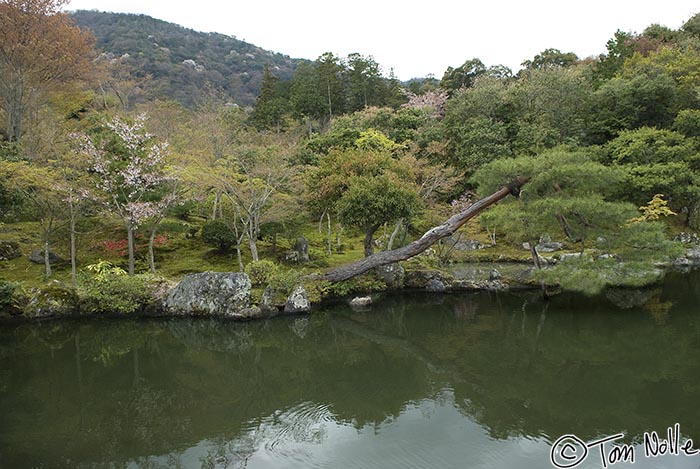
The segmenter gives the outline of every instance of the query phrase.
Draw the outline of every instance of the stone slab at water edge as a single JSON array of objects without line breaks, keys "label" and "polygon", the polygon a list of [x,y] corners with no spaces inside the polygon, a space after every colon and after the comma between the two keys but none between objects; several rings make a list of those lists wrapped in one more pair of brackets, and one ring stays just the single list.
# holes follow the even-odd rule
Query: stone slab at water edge
[{"label": "stone slab at water edge", "polygon": [[234,318],[247,316],[244,312],[250,305],[252,283],[247,274],[243,273],[219,272],[204,272],[185,276],[179,284],[169,293],[165,303],[166,309],[171,313],[181,315],[204,315],[230,317]]}]

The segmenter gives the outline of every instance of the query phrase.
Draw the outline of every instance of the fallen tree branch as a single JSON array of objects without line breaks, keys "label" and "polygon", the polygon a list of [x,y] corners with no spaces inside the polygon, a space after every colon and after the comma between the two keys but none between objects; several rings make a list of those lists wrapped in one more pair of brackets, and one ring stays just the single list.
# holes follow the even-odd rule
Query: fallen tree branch
[{"label": "fallen tree branch", "polygon": [[312,276],[312,278],[333,282],[340,282],[362,274],[374,268],[405,260],[423,252],[439,240],[453,234],[470,219],[489,207],[495,204],[509,195],[519,197],[521,187],[531,179],[523,177],[516,179],[489,196],[479,200],[469,207],[461,212],[452,216],[442,224],[430,229],[419,239],[403,247],[387,251],[383,251],[331,270],[326,273]]}]

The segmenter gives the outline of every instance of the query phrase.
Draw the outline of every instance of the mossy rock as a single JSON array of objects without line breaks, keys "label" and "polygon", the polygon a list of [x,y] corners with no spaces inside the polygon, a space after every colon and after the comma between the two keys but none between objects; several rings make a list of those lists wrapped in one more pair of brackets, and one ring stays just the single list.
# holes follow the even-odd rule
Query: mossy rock
[{"label": "mossy rock", "polygon": [[78,298],[74,289],[58,281],[52,281],[47,286],[32,290],[29,294],[29,300],[23,308],[25,317],[33,318],[39,318],[61,316],[69,315],[78,313]]},{"label": "mossy rock", "polygon": [[259,306],[263,315],[270,316],[278,315],[284,308],[288,298],[287,292],[268,285],[265,289],[262,295]]},{"label": "mossy rock", "polygon": [[404,283],[406,288],[427,289],[431,291],[443,291],[451,289],[452,285],[455,280],[453,276],[448,273],[438,270],[426,270],[407,270],[405,273]]},{"label": "mossy rock", "polygon": [[0,261],[6,260],[10,260],[22,257],[23,254],[20,247],[19,243],[12,241],[0,240]]}]

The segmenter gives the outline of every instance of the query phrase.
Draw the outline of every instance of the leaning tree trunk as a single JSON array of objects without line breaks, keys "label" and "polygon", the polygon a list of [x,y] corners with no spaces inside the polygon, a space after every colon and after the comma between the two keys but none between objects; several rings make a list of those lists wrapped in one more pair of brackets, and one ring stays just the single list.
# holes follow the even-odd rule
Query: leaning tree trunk
[{"label": "leaning tree trunk", "polygon": [[403,247],[393,250],[381,252],[329,271],[323,274],[310,277],[331,282],[340,282],[362,274],[374,268],[408,259],[422,252],[444,237],[450,236],[469,220],[487,208],[510,195],[518,197],[522,186],[528,182],[530,178],[518,178],[489,196],[478,201],[463,211],[451,217],[442,224],[429,230],[419,239]]}]

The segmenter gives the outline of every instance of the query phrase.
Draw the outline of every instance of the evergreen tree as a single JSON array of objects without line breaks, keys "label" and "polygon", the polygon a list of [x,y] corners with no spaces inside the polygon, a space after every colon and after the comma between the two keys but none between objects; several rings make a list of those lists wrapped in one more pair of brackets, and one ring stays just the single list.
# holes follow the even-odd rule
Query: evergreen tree
[{"label": "evergreen tree", "polygon": [[251,123],[257,128],[261,130],[266,130],[273,129],[280,130],[283,123],[283,118],[287,110],[287,103],[281,94],[279,84],[279,79],[270,72],[269,67],[266,66],[264,70],[262,85],[260,93],[257,99],[255,109],[251,116]]}]

